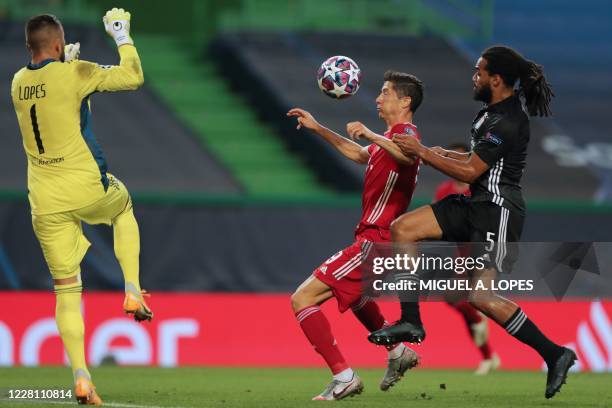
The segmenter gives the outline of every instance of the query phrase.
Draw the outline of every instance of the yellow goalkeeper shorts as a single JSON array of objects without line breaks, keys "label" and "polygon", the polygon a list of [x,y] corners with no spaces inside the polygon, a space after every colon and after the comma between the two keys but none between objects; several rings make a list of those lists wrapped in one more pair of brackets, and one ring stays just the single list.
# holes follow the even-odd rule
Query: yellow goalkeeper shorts
[{"label": "yellow goalkeeper shorts", "polygon": [[35,234],[40,244],[46,261],[53,279],[64,279],[72,277],[78,274],[80,270],[79,266],[89,247],[90,243],[83,233],[81,222],[83,221],[89,224],[104,224],[111,225],[116,217],[124,213],[132,210],[132,203],[128,191],[122,182],[108,173],[109,186],[104,197],[91,205],[75,210],[66,212],[42,215],[32,215],[32,223]]}]

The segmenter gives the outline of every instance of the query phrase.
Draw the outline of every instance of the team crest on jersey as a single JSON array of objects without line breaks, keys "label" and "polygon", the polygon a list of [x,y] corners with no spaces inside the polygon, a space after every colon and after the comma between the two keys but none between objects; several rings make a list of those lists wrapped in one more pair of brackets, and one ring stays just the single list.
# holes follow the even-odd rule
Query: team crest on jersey
[{"label": "team crest on jersey", "polygon": [[488,141],[497,145],[501,145],[502,141],[500,138],[490,132],[487,132],[484,137],[484,140]]},{"label": "team crest on jersey", "polygon": [[322,266],[318,269],[322,272],[321,273],[325,274],[328,268],[327,266]]},{"label": "team crest on jersey", "polygon": [[415,136],[416,133],[415,132],[411,127],[407,127],[404,129],[404,133],[410,136]]}]

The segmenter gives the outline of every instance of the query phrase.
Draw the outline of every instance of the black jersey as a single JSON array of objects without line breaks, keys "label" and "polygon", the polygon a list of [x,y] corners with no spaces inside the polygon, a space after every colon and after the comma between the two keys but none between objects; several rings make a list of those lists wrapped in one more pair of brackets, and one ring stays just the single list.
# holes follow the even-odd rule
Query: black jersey
[{"label": "black jersey", "polygon": [[487,106],[478,112],[472,126],[471,135],[472,152],[478,155],[490,168],[470,185],[472,201],[490,201],[502,207],[525,214],[525,206],[521,186],[521,179],[526,163],[527,149],[530,136],[529,119],[518,96],[514,95],[497,103]]}]

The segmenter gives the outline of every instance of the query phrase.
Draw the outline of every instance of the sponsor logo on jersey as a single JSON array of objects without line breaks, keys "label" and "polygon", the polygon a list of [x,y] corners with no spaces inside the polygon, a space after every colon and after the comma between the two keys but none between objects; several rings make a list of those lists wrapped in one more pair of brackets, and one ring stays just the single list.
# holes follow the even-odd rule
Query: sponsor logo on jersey
[{"label": "sponsor logo on jersey", "polygon": [[497,145],[501,145],[502,141],[500,138],[490,132],[487,132],[484,137],[484,140],[488,141]]},{"label": "sponsor logo on jersey", "polygon": [[30,157],[32,164],[40,166],[52,165],[57,164],[64,162],[64,157],[53,158],[49,159],[45,159],[32,156],[30,156]]}]

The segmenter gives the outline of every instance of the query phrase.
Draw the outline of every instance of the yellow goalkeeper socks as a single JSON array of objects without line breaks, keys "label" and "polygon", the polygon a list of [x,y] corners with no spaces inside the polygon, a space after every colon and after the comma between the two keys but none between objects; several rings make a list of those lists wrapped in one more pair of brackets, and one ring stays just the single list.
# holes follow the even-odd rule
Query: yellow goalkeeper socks
[{"label": "yellow goalkeeper socks", "polygon": [[65,348],[70,360],[74,378],[84,376],[90,379],[90,375],[86,365],[84,347],[84,324],[81,312],[81,299],[82,285],[79,278],[79,282],[65,285],[54,285],[56,297],[56,323]]},{"label": "yellow goalkeeper socks", "polygon": [[125,292],[131,292],[140,297],[141,290],[139,280],[139,266],[140,238],[138,225],[133,213],[132,209],[130,209],[116,217],[113,223],[114,241],[114,251],[123,272],[125,283]]}]

